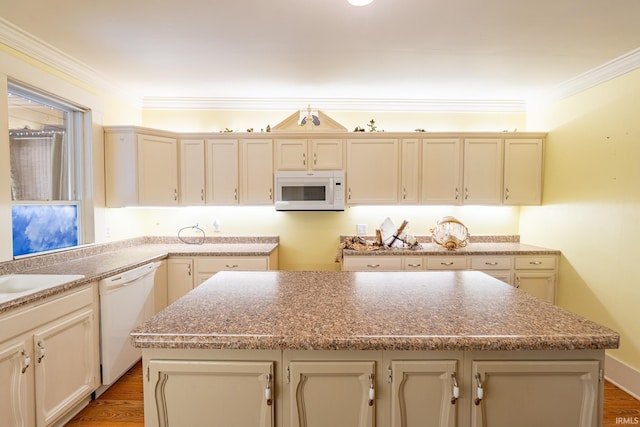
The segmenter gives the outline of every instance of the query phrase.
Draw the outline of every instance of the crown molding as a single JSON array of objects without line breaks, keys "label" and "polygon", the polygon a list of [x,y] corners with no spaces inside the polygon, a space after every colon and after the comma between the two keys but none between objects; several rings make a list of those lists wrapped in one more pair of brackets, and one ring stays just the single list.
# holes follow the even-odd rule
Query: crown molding
[{"label": "crown molding", "polygon": [[249,98],[199,97],[144,97],[143,102],[143,109],[198,110],[299,110],[311,105],[315,108],[327,111],[376,111],[399,112],[484,112],[517,113],[526,111],[526,102],[519,100],[491,100],[435,99],[345,98]]},{"label": "crown molding", "polygon": [[551,102],[572,96],[598,85],[606,82],[622,75],[640,68],[640,48],[636,49],[574,77],[560,84],[553,89],[536,100],[532,100],[530,103]]},{"label": "crown molding", "polygon": [[81,82],[108,93],[113,93],[145,109],[200,110],[296,110],[303,109],[310,104],[319,109],[334,111],[379,111],[402,112],[464,112],[519,113],[526,112],[528,106],[545,102],[550,102],[571,96],[621,75],[640,68],[640,48],[634,50],[566,81],[536,99],[524,100],[420,99],[317,98],[313,99],[291,98],[182,97],[137,97],[119,87],[94,69],[0,17],[0,42],[11,48],[61,72]]},{"label": "crown molding", "polygon": [[141,105],[141,98],[132,97],[131,93],[126,93],[120,88],[101,75],[99,72],[62,51],[16,26],[0,17],[0,42],[15,50],[63,73],[85,84],[108,93],[116,93],[121,97],[130,101],[137,105]]}]

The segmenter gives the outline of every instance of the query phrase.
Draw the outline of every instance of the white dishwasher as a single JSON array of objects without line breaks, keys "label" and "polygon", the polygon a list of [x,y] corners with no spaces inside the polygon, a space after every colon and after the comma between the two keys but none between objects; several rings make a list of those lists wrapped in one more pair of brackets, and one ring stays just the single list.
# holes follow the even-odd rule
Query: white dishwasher
[{"label": "white dishwasher", "polygon": [[144,265],[111,277],[99,281],[100,305],[101,312],[100,319],[101,359],[102,381],[103,386],[110,385],[131,368],[141,357],[141,349],[135,348],[130,344],[130,334],[131,330],[154,315],[154,274],[161,263],[157,262]]}]

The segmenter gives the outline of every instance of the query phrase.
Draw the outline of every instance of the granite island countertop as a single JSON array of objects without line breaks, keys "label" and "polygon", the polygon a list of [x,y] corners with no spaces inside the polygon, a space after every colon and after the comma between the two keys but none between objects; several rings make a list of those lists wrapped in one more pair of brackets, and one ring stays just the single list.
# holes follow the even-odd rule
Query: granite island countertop
[{"label": "granite island countertop", "polygon": [[190,244],[179,242],[176,238],[156,237],[139,238],[109,244],[97,245],[65,251],[56,254],[37,256],[0,264],[0,274],[82,274],[84,278],[58,286],[44,289],[21,297],[0,302],[0,313],[28,304],[89,283],[107,278],[148,263],[162,260],[170,256],[269,256],[279,246],[279,238],[270,236],[260,237],[229,237],[211,238],[202,244]]},{"label": "granite island countertop", "polygon": [[408,350],[565,350],[618,348],[620,336],[614,331],[527,294],[483,273],[475,271],[409,272],[311,272],[279,271],[275,272],[220,272],[134,330],[131,335],[133,345],[142,348],[188,349]]}]

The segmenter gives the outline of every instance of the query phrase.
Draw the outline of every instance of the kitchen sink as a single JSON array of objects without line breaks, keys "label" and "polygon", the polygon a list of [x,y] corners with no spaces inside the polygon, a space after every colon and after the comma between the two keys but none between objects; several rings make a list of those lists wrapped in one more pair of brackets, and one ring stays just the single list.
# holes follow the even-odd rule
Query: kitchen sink
[{"label": "kitchen sink", "polygon": [[53,287],[84,278],[84,275],[47,274],[14,274],[8,275],[0,276],[0,302],[6,301],[45,289]]}]

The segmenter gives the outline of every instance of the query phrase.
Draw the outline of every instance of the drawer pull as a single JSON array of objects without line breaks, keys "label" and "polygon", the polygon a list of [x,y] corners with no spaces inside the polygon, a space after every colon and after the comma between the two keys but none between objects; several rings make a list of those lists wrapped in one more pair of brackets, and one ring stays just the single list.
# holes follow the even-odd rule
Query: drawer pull
[{"label": "drawer pull", "polygon": [[225,264],[225,268],[237,268],[240,266],[237,264]]},{"label": "drawer pull", "polygon": [[449,266],[454,265],[454,262],[452,261],[450,262],[441,262],[440,264],[444,266]]},{"label": "drawer pull", "polygon": [[485,265],[493,266],[498,265],[498,262],[494,262],[496,261],[492,262],[485,262]]},{"label": "drawer pull", "polygon": [[476,393],[476,397],[474,401],[475,406],[479,406],[484,396],[483,395],[483,387],[480,373],[476,373],[475,377],[477,384]]},{"label": "drawer pull", "polygon": [[456,377],[456,373],[455,372],[451,374],[452,382],[452,391],[451,404],[456,404],[457,400],[459,399],[460,391],[457,381]]},{"label": "drawer pull", "polygon": [[272,391],[271,385],[272,379],[272,375],[270,372],[266,377],[266,378],[265,398],[267,406],[271,406],[273,404]]},{"label": "drawer pull", "polygon": [[41,364],[42,360],[45,356],[46,352],[46,350],[42,341],[38,341],[37,343],[38,351],[38,357],[37,362]]},{"label": "drawer pull", "polygon": [[534,265],[541,265],[542,263],[542,261],[530,261],[529,264]]},{"label": "drawer pull", "polygon": [[421,267],[421,264],[419,263],[410,263],[406,265],[409,267],[415,268],[417,267]]},{"label": "drawer pull", "polygon": [[375,375],[371,374],[369,376],[370,385],[369,390],[369,395],[368,404],[369,406],[373,406],[375,399],[374,377],[374,376]]},{"label": "drawer pull", "polygon": [[21,354],[23,358],[23,366],[21,372],[23,375],[29,367],[31,363],[31,359],[29,355],[27,354],[25,350],[22,350]]},{"label": "drawer pull", "polygon": [[380,264],[367,264],[367,267],[370,268],[376,268],[380,267]]}]

